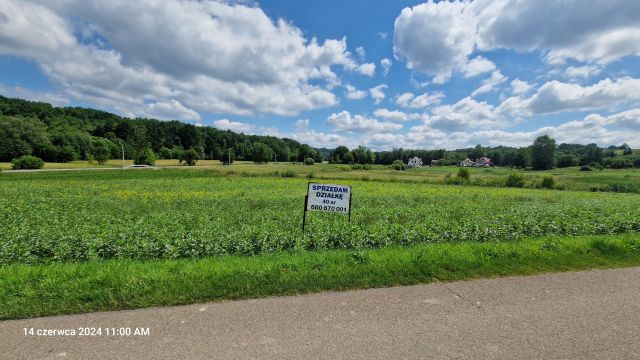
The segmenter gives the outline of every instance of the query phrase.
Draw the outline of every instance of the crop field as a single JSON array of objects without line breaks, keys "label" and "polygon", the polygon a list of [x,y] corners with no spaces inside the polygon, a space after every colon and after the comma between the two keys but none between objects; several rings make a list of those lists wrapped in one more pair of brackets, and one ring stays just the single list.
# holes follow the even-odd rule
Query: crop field
[{"label": "crop field", "polygon": [[0,175],[0,264],[23,263],[33,264],[40,263],[118,258],[149,259],[195,258],[220,255],[253,255],[286,251],[333,249],[367,249],[392,245],[500,241],[514,241],[521,238],[551,235],[590,235],[640,232],[640,195],[628,194],[435,185],[415,183],[348,181],[353,187],[352,222],[348,224],[346,216],[309,213],[306,237],[301,236],[302,209],[308,179],[224,175],[212,170],[147,170],[143,171],[99,171]]}]

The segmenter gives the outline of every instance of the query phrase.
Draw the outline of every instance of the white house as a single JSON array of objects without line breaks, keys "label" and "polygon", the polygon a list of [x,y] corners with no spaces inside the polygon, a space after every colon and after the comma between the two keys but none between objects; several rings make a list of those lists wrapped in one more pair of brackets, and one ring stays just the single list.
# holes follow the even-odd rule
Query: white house
[{"label": "white house", "polygon": [[409,159],[408,163],[408,167],[411,168],[421,167],[423,166],[423,162],[421,158],[416,157],[412,157],[414,158]]}]

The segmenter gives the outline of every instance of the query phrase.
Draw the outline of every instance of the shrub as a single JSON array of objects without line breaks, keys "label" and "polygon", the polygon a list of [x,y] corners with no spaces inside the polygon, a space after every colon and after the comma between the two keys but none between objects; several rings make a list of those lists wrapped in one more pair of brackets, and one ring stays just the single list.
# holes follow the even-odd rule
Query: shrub
[{"label": "shrub", "polygon": [[391,167],[395,170],[405,170],[406,168],[406,166],[402,160],[396,160],[392,163]]},{"label": "shrub", "polygon": [[370,164],[366,164],[362,166],[363,170],[369,170],[371,169],[371,165]]},{"label": "shrub", "polygon": [[184,164],[187,166],[195,166],[197,161],[201,159],[200,154],[195,149],[191,148],[184,152],[183,157]]},{"label": "shrub", "polygon": [[505,182],[505,186],[508,187],[515,187],[520,188],[524,187],[525,183],[523,174],[519,174],[513,173],[508,176]]},{"label": "shrub", "polygon": [[608,190],[613,192],[628,193],[636,193],[640,192],[640,188],[637,184],[629,183],[612,183],[608,184]]},{"label": "shrub", "polygon": [[304,161],[304,165],[314,165],[315,162],[313,158],[305,158]]},{"label": "shrub", "polygon": [[161,147],[159,151],[159,157],[162,159],[171,159],[173,156],[174,155],[172,150],[168,148],[165,147]]},{"label": "shrub", "polygon": [[580,171],[592,171],[591,167],[588,166],[588,165],[584,165],[580,167]]},{"label": "shrub", "polygon": [[543,178],[541,182],[541,187],[544,188],[549,189],[553,189],[555,185],[555,179],[551,176],[547,176]]},{"label": "shrub", "polygon": [[351,164],[351,169],[354,170],[362,170],[363,168],[364,167],[360,164],[353,164],[352,166]]},{"label": "shrub", "polygon": [[293,171],[289,170],[288,170],[285,172],[281,173],[281,177],[286,177],[284,178],[292,177],[296,177],[296,175]]},{"label": "shrub", "polygon": [[153,151],[149,148],[145,148],[136,152],[134,156],[134,164],[137,165],[154,165],[156,160],[156,157]]},{"label": "shrub", "polygon": [[308,179],[312,179],[315,178],[315,173],[312,171],[308,173],[307,176]]},{"label": "shrub", "polygon": [[463,167],[459,169],[457,177],[466,181],[469,181],[471,175],[469,169]]},{"label": "shrub", "polygon": [[16,158],[11,161],[12,165],[12,169],[16,170],[19,169],[39,169],[43,168],[44,164],[43,160],[37,157],[29,155],[25,155],[20,157]]}]

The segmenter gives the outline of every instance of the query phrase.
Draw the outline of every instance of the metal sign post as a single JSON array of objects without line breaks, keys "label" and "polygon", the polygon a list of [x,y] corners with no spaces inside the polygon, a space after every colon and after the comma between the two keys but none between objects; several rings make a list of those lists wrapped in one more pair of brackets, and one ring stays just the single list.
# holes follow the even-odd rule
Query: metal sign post
[{"label": "metal sign post", "polygon": [[305,204],[303,213],[302,232],[303,241],[305,234],[306,215],[307,211],[313,211],[328,212],[348,215],[348,220],[351,224],[351,186],[347,185],[321,184],[309,182],[307,194],[305,197]]}]

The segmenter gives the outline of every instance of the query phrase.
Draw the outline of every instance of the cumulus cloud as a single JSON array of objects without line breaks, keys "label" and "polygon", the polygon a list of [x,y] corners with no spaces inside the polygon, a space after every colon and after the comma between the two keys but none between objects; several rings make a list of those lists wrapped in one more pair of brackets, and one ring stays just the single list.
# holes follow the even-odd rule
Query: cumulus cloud
[{"label": "cumulus cloud", "polygon": [[492,73],[490,77],[482,81],[481,86],[476,89],[472,92],[471,96],[473,97],[478,95],[492,91],[495,87],[502,83],[506,81],[507,79],[498,69]]},{"label": "cumulus cloud", "polygon": [[361,61],[364,61],[366,56],[365,49],[361,46],[357,48],[356,49],[356,53]]},{"label": "cumulus cloud", "polygon": [[599,109],[609,109],[624,104],[640,100],[640,79],[626,77],[614,80],[605,79],[589,86],[583,86],[571,83],[565,83],[555,80],[546,83],[539,88],[535,94],[528,98],[512,97],[505,100],[500,106],[503,111],[520,116],[526,116],[574,111],[589,111]]},{"label": "cumulus cloud", "polygon": [[347,91],[346,95],[348,99],[357,100],[365,98],[368,94],[368,92],[363,90],[360,90],[355,87],[351,85],[347,84],[345,87]]},{"label": "cumulus cloud", "polygon": [[388,73],[392,65],[392,61],[391,60],[387,58],[383,58],[380,62],[381,68],[382,66],[383,76],[386,76]]},{"label": "cumulus cloud", "polygon": [[375,117],[380,118],[386,120],[403,122],[420,119],[424,116],[416,113],[407,113],[402,111],[396,110],[389,110],[385,108],[377,109],[373,113]]},{"label": "cumulus cloud", "polygon": [[495,64],[491,61],[481,56],[478,56],[471,60],[466,63],[463,69],[463,73],[465,77],[473,77],[485,73],[494,71],[496,68]]},{"label": "cumulus cloud", "polygon": [[255,130],[255,126],[251,124],[241,122],[231,121],[227,119],[221,119],[213,122],[215,127],[224,130],[229,130],[240,133],[251,133]]},{"label": "cumulus cloud", "polygon": [[384,93],[384,89],[388,88],[389,87],[385,84],[380,84],[382,85],[379,85],[369,89],[369,91],[371,96],[374,100],[375,104],[379,104],[386,96]]},{"label": "cumulus cloud", "polygon": [[181,120],[185,121],[192,120],[198,121],[202,118],[198,113],[185,107],[179,102],[175,100],[168,100],[170,101],[152,103],[147,105],[144,115],[146,117],[155,118],[163,120]]},{"label": "cumulus cloud", "polygon": [[361,115],[352,115],[347,111],[341,111],[343,112],[331,114],[327,119],[327,124],[336,129],[342,131],[361,133],[378,133],[398,130],[402,128],[402,125],[389,122],[381,122],[376,119],[367,118]]},{"label": "cumulus cloud", "polygon": [[123,112],[127,111],[142,115],[150,110],[146,104],[157,103],[156,110],[178,102],[183,108],[177,115],[193,117],[193,112],[227,113],[246,115],[261,113],[292,115],[305,110],[322,108],[337,104],[337,98],[329,89],[341,82],[333,69],[339,67],[372,76],[376,64],[357,64],[347,50],[346,39],[309,40],[292,24],[283,20],[270,18],[258,7],[215,1],[185,1],[171,0],[159,2],[117,0],[106,2],[72,0],[57,2],[38,0],[24,1],[4,0],[0,5],[0,53],[25,57],[35,61],[53,84],[61,88],[65,96]]},{"label": "cumulus cloud", "polygon": [[474,67],[487,69],[491,66],[477,57],[469,61],[475,50],[488,51],[499,49],[510,49],[522,52],[540,51],[549,64],[559,64],[571,59],[588,63],[606,64],[623,57],[640,55],[640,2],[624,0],[598,1],[592,2],[587,7],[582,0],[553,1],[543,6],[536,0],[484,0],[453,2],[446,1],[436,2],[430,0],[426,3],[403,9],[395,21],[394,52],[399,59],[406,61],[407,67],[433,76],[435,83],[445,83],[455,71],[470,76],[475,72]]},{"label": "cumulus cloud", "polygon": [[513,94],[518,95],[524,94],[530,91],[533,86],[528,83],[528,82],[521,80],[518,77],[511,82],[511,87]]},{"label": "cumulus cloud", "polygon": [[373,63],[365,63],[358,65],[355,69],[355,71],[363,75],[369,76],[373,76],[375,73],[376,65]]},{"label": "cumulus cloud", "polygon": [[399,95],[395,98],[395,103],[399,106],[406,108],[423,108],[428,106],[435,105],[439,104],[444,97],[444,93],[439,91],[431,93],[426,92],[417,96],[410,92],[406,92]]},{"label": "cumulus cloud", "polygon": [[579,67],[570,66],[565,69],[564,73],[568,78],[573,79],[581,78],[585,79],[598,74],[603,70],[599,66],[593,65],[585,65],[583,66],[577,66]]},{"label": "cumulus cloud", "polygon": [[396,19],[393,43],[395,55],[400,59],[406,61],[408,68],[417,70],[434,76],[433,83],[443,83],[447,81],[453,72],[463,68],[474,49],[475,41],[474,35],[477,27],[477,20],[473,13],[467,11],[468,3],[443,1],[436,4],[431,1],[427,3],[418,5],[411,8],[404,8]]},{"label": "cumulus cloud", "polygon": [[477,128],[490,128],[503,127],[508,125],[508,121],[500,111],[501,110],[492,105],[485,102],[478,102],[470,97],[466,97],[454,104],[441,105],[434,108],[430,117],[426,120],[426,124],[433,128],[449,130],[463,130]]}]

